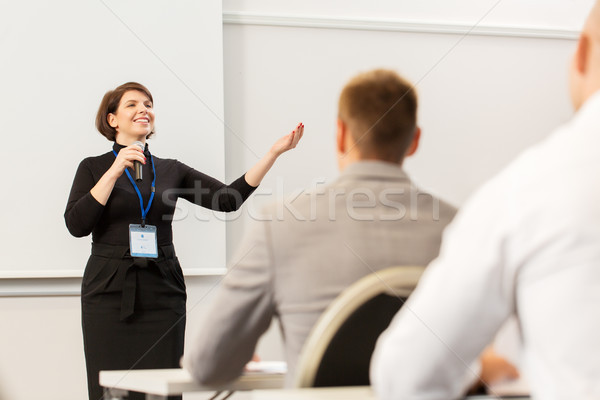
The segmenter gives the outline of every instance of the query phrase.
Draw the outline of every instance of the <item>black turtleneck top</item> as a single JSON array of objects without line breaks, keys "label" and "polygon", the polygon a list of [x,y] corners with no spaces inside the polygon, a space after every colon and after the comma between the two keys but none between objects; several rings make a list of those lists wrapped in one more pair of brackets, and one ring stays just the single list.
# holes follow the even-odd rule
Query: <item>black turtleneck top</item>
[{"label": "black turtleneck top", "polygon": [[[68,230],[73,236],[82,237],[92,234],[92,241],[96,243],[129,246],[129,224],[141,224],[141,214],[139,198],[132,184],[125,173],[118,178],[106,205],[101,205],[89,192],[115,161],[115,156],[112,151],[99,156],[86,158],[80,163],[75,176],[64,215]],[[145,223],[157,227],[158,244],[162,246],[172,244],[172,220],[177,199],[183,198],[193,203],[209,209],[228,212],[237,210],[255,189],[246,182],[243,176],[234,181],[231,185],[227,185],[176,160],[159,158],[153,155],[156,174],[155,196],[151,207],[146,217]],[[153,176],[149,150],[147,143],[144,153],[147,159],[146,164],[142,165],[143,179],[138,185],[146,208],[151,194],[151,184]],[[124,146],[114,143],[113,150],[118,153]]]}]

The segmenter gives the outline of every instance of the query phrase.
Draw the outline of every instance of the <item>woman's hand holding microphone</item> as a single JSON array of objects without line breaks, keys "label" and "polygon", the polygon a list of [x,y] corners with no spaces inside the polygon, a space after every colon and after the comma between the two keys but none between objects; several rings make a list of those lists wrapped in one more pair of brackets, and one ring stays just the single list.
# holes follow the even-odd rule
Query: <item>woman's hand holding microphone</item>
[{"label": "woman's hand holding microphone", "polygon": [[146,161],[142,148],[137,144],[133,144],[120,150],[111,166],[90,191],[91,195],[102,205],[106,205],[116,181],[124,172],[126,168],[133,168],[135,160],[145,165]]},{"label": "woman's hand holding microphone", "polygon": [[141,148],[137,144],[133,144],[120,150],[116,158],[108,172],[110,172],[115,178],[115,180],[123,174],[126,168],[134,169],[134,161],[138,161],[144,165],[147,161]]}]

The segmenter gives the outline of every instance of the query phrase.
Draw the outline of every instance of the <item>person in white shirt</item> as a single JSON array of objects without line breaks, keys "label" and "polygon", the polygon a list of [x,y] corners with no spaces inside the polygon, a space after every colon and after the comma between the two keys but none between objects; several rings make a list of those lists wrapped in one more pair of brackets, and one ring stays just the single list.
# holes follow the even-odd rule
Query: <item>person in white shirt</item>
[{"label": "person in white shirt", "polygon": [[570,70],[571,97],[576,113],[573,119],[541,143],[528,150],[477,192],[460,211],[444,235],[440,255],[428,268],[414,293],[378,341],[371,365],[371,381],[379,399],[454,399],[464,394],[464,377],[473,361],[508,317],[516,315],[523,343],[525,364],[523,370],[530,385],[532,398],[545,400],[564,399],[600,399],[600,339],[600,176],[600,1],[596,1],[580,37]]}]

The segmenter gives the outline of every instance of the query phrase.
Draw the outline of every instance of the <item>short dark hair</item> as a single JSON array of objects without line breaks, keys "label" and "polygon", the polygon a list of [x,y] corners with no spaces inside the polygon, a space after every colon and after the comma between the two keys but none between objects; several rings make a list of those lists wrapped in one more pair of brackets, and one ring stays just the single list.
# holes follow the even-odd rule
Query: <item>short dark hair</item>
[{"label": "short dark hair", "polygon": [[402,161],[413,139],[417,126],[417,94],[412,84],[391,70],[379,69],[359,74],[349,81],[342,91],[339,101],[339,118],[347,125],[362,156],[397,163]]},{"label": "short dark hair", "polygon": [[[148,97],[153,104],[153,99],[149,90],[144,86],[136,82],[127,82],[110,91],[106,92],[99,107],[96,117],[96,127],[99,132],[109,140],[115,142],[117,130],[110,125],[107,118],[110,113],[115,113],[123,96],[126,92],[134,90],[142,93]],[[146,138],[148,138],[155,133],[154,130],[148,134]]]}]

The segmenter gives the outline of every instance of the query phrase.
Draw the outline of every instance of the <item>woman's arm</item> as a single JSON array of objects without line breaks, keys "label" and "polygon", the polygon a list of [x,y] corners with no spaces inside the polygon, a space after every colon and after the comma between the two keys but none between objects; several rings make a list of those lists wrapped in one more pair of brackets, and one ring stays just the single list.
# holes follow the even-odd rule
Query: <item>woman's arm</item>
[{"label": "woman's arm", "polygon": [[64,215],[66,225],[70,233],[76,237],[83,237],[89,235],[100,218],[110,195],[118,178],[128,166],[133,166],[133,160],[138,160],[143,162],[144,157],[140,150],[135,147],[132,152],[128,151],[129,148],[122,149],[111,166],[96,183],[96,181],[90,167],[90,159],[84,160],[79,166],[74,179]]},{"label": "woman's arm", "polygon": [[263,178],[273,165],[276,160],[280,155],[289,150],[295,148],[298,142],[302,137],[304,129],[304,125],[300,122],[297,127],[289,134],[284,136],[275,142],[275,143],[266,155],[262,158],[246,173],[245,178],[246,182],[251,186],[256,187],[260,184]]},{"label": "woman's arm", "polygon": [[94,178],[89,166],[89,158],[81,162],[75,175],[69,196],[64,216],[67,228],[72,235],[76,237],[83,237],[89,235],[100,217],[104,207],[96,201],[90,193],[90,189],[94,184]]},{"label": "woman's arm", "polygon": [[188,189],[177,196],[203,207],[218,211],[227,212],[236,211],[258,186],[279,155],[295,147],[303,134],[304,125],[300,123],[291,133],[279,139],[264,157],[245,174],[228,185],[181,163],[177,164],[178,168],[184,168],[184,177],[181,184],[181,188]]},{"label": "woman's arm", "polygon": [[118,154],[115,161],[102,177],[98,181],[94,187],[90,191],[91,195],[102,205],[106,205],[111,193],[118,178],[122,175],[126,168],[133,168],[133,162],[138,161],[144,164],[146,163],[145,157],[141,149],[136,145],[131,145],[131,146],[123,148]]}]

